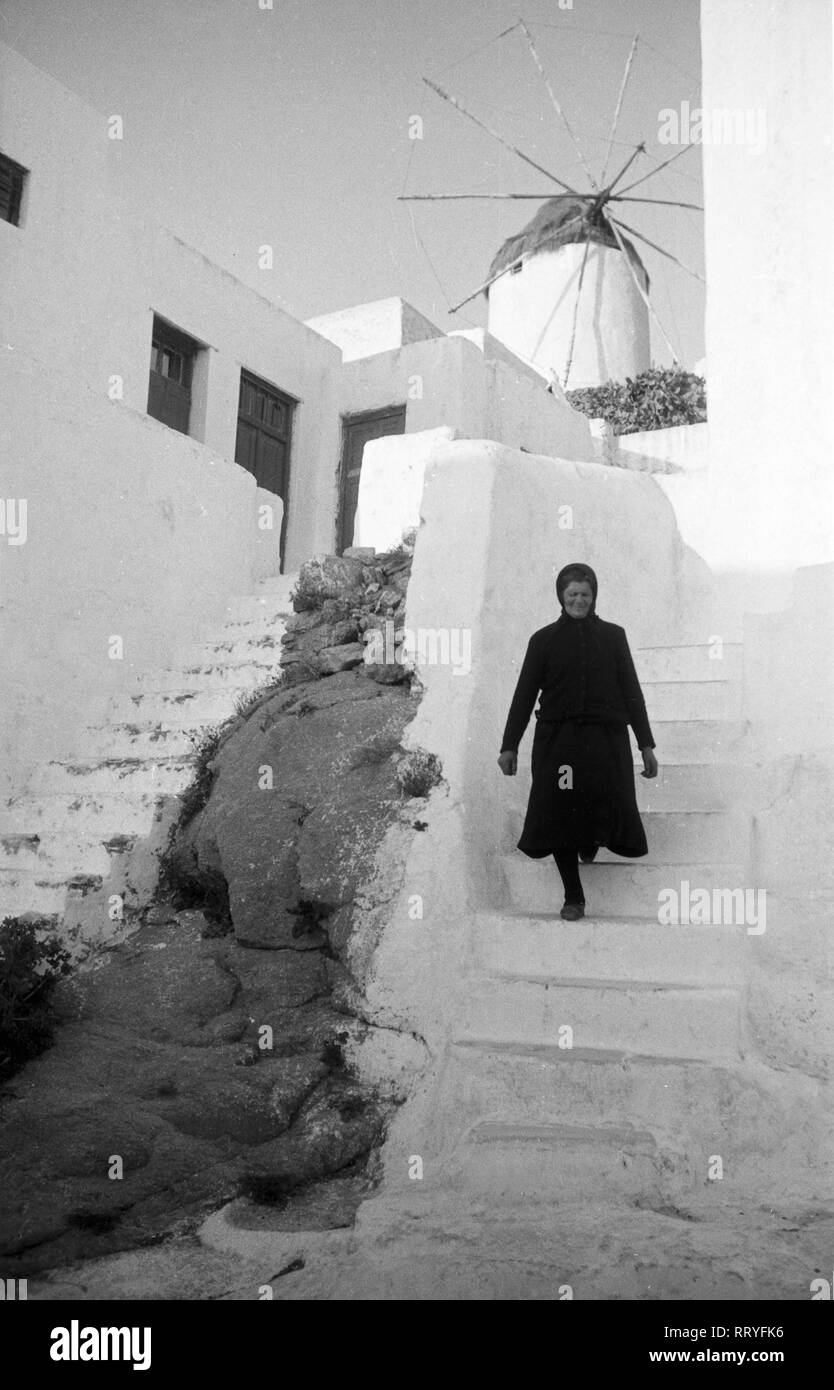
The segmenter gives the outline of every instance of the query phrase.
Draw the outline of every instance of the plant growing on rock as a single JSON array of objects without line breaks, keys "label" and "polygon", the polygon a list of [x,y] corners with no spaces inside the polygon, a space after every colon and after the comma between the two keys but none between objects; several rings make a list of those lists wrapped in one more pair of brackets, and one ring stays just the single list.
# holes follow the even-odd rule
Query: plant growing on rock
[{"label": "plant growing on rock", "polygon": [[180,795],[181,807],[177,825],[180,829],[187,825],[208,801],[214,776],[213,761],[217,753],[224,732],[222,726],[217,726],[202,731],[195,739],[195,754],[194,775],[192,781]]},{"label": "plant growing on rock", "polygon": [[27,1060],[39,1054],[51,1045],[54,1035],[55,1019],[50,996],[58,980],[70,970],[70,955],[50,929],[54,926],[50,919],[6,917],[0,925],[0,1076],[10,1076]]},{"label": "plant growing on rock", "polygon": [[241,1175],[239,1189],[240,1195],[259,1205],[270,1205],[280,1210],[286,1207],[295,1185],[290,1179],[283,1175],[249,1172]]},{"label": "plant growing on rock", "polygon": [[442,767],[436,755],[424,749],[414,749],[407,752],[401,760],[397,770],[397,781],[404,797],[408,799],[428,796],[433,787],[439,785],[442,780]]},{"label": "plant growing on rock", "polygon": [[319,931],[325,931],[323,924],[334,911],[333,905],[309,899],[301,898],[296,906],[287,909],[288,913],[296,918],[291,932],[294,939],[313,934]]},{"label": "plant growing on rock", "polygon": [[193,909],[203,912],[208,926],[203,936],[223,936],[233,931],[228,882],[219,870],[208,868],[193,869],[186,865],[176,847],[177,827],[172,827],[166,851],[160,856],[155,902],[170,903],[175,912]]}]

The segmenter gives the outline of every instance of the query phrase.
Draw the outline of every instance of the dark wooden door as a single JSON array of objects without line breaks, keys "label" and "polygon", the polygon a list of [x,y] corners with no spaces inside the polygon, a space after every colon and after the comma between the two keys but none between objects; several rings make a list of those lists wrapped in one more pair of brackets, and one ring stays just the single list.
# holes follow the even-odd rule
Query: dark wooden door
[{"label": "dark wooden door", "polygon": [[243,370],[241,375],[235,458],[236,462],[253,474],[259,486],[281,497],[286,507],[288,495],[292,415],[295,402],[272,386]]},{"label": "dark wooden door", "polygon": [[365,444],[376,438],[405,433],[406,406],[402,405],[371,412],[344,417],[343,424],[343,441],[340,471],[340,497],[337,530],[337,546],[339,554],[352,545],[355,516],[358,500],[362,457]]}]

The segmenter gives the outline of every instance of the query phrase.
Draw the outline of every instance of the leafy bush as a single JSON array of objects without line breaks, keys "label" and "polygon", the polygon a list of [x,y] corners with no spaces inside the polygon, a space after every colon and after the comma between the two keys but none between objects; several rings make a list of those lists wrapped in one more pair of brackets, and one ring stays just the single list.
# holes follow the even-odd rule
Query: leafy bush
[{"label": "leafy bush", "polygon": [[36,918],[25,920],[7,916],[0,925],[0,1076],[10,1076],[28,1060],[48,1048],[53,1041],[55,1021],[50,996],[56,982],[71,969],[69,954],[54,934],[44,934],[53,924],[50,919]]},{"label": "leafy bush", "polygon": [[615,435],[652,430],[706,421],[706,399],[704,379],[680,368],[653,368],[625,382],[609,382],[597,387],[578,389],[566,392],[566,397],[572,407],[592,418],[602,417],[610,424]]}]

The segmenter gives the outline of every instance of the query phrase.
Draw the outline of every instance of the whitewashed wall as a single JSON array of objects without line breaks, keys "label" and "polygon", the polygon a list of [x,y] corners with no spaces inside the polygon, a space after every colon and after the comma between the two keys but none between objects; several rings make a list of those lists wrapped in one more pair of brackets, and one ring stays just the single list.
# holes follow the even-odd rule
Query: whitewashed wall
[{"label": "whitewashed wall", "polygon": [[[108,120],[4,45],[0,49],[0,149],[30,171],[20,226],[0,222],[0,314],[4,339],[0,361],[0,497],[27,502],[28,534],[23,546],[0,534],[0,607],[7,660],[0,678],[7,736],[2,777],[19,786],[37,758],[66,755],[80,726],[95,715],[107,693],[147,664],[166,664],[176,649],[222,618],[228,598],[250,591],[256,578],[278,571],[279,506],[273,535],[259,529],[255,481],[234,460],[240,370],[243,366],[296,398],[286,558],[296,565],[332,532],[336,484],[317,495],[320,459],[338,460],[339,420],[331,401],[330,373],[342,360],[338,349],[168,232],[152,226],[125,194],[118,143],[108,139]],[[196,373],[190,437],[171,430],[146,415],[152,324],[155,311],[205,345]],[[107,661],[102,644],[111,633],[124,638],[124,661]]]},{"label": "whitewashed wall", "polygon": [[620,249],[593,244],[586,259],[581,294],[578,290],[584,255],[584,245],[570,244],[529,257],[518,272],[502,275],[489,289],[489,332],[546,376],[553,370],[562,383],[570,360],[569,389],[595,386],[610,380],[621,381],[648,369],[651,363],[648,311]]},{"label": "whitewashed wall", "polygon": [[712,564],[725,570],[787,570],[834,559],[834,417],[830,408],[834,354],[834,246],[830,233],[834,203],[832,164],[832,6],[819,0],[772,0],[764,6],[744,0],[701,0],[702,104],[705,109],[750,112],[754,132],[762,127],[764,141],[703,144],[707,297],[706,314],[711,469],[710,526],[704,537]]}]

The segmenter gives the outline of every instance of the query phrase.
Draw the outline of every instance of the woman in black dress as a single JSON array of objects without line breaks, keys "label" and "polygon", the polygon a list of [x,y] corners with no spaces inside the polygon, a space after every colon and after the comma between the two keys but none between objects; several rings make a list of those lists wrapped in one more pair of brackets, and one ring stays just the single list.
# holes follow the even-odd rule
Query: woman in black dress
[{"label": "woman in black dress", "polygon": [[565,889],[564,920],[577,920],[584,915],[585,901],[577,861],[592,862],[600,845],[623,857],[641,857],[649,851],[636,802],[629,725],[633,730],[644,761],[643,777],[654,778],[658,769],[645,703],[623,629],[596,616],[597,580],[592,568],[576,563],[561,570],[555,585],[562,610],[561,618],[535,633],[530,639],[509,712],[498,762],[504,775],[516,774],[518,747],[540,693],[532,755],[532,787],[519,848],[532,859],[554,855]]}]

